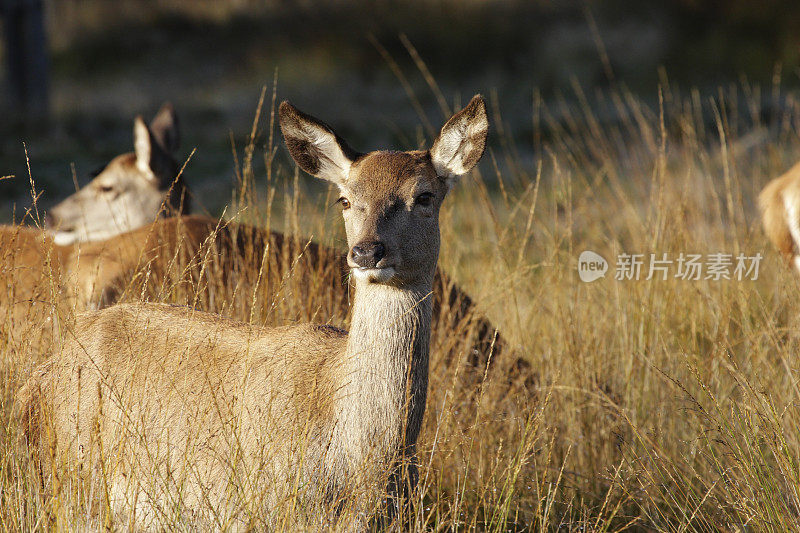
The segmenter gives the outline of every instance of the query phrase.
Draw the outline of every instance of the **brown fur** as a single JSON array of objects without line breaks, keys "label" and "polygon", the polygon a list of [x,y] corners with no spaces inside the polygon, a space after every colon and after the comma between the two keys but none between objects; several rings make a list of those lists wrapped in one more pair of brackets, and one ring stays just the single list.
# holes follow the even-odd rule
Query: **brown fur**
[{"label": "brown fur", "polygon": [[0,226],[0,303],[0,342],[9,346],[12,352],[25,351],[23,345],[34,351],[42,347],[47,347],[60,320],[64,320],[69,312],[69,306],[61,299],[62,268],[71,252],[70,248],[56,245],[47,233],[39,229],[20,226]]},{"label": "brown fur", "polygon": [[[758,202],[762,215],[763,228],[768,238],[789,262],[798,254],[798,243],[795,243],[790,230],[789,214],[786,208],[786,199],[800,206],[800,162],[783,175],[770,181],[759,194]],[[795,220],[794,224],[800,224],[800,220]]]}]

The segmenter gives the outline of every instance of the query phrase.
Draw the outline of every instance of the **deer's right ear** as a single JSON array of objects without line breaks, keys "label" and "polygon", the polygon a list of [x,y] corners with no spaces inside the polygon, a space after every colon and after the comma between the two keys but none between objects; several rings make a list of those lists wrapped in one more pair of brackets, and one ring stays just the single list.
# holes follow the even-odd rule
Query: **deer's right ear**
[{"label": "deer's right ear", "polygon": [[342,185],[347,179],[351,165],[358,156],[328,125],[298,110],[288,102],[284,100],[279,107],[279,121],[286,145],[293,159],[301,169],[312,175]]}]

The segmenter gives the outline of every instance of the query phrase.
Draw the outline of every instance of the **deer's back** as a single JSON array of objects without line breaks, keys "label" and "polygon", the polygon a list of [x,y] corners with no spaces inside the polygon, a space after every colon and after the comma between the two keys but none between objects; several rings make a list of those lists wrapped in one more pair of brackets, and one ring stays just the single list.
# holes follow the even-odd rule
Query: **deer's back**
[{"label": "deer's back", "polygon": [[348,309],[348,298],[345,286],[344,263],[341,254],[312,242],[249,226],[222,223],[205,217],[186,216],[167,219],[110,240],[81,246],[80,254],[74,255],[69,268],[76,273],[79,300],[85,305],[105,306],[113,302],[147,300],[197,305],[205,310],[237,317],[253,314],[264,321],[270,320],[268,314],[280,313],[286,319],[312,321],[344,320]]}]

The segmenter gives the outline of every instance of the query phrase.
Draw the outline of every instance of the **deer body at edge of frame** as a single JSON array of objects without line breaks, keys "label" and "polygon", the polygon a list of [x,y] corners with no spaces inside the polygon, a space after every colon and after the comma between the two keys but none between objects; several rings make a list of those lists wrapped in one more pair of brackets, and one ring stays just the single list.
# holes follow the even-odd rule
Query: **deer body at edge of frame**
[{"label": "deer body at edge of frame", "polygon": [[[347,260],[357,284],[350,334],[329,326],[301,325],[263,330],[185,308],[153,304],[120,305],[82,315],[64,348],[40,366],[18,395],[18,414],[31,442],[44,446],[45,435],[55,436],[56,455],[88,474],[110,460],[109,504],[116,511],[154,524],[160,507],[152,487],[141,487],[141,483],[162,483],[161,493],[180,488],[188,513],[201,517],[201,508],[228,501],[244,473],[229,470],[232,464],[260,465],[259,472],[267,477],[265,503],[271,506],[301,491],[307,515],[317,521],[356,507],[351,519],[360,522],[374,510],[374,490],[395,476],[396,462],[413,453],[425,410],[433,280],[439,249],[438,210],[454,179],[472,169],[483,153],[488,125],[483,100],[478,96],[446,123],[430,151],[354,153],[328,126],[284,103],[279,110],[281,128],[289,151],[302,170],[339,186],[349,248]],[[181,463],[186,469],[143,478],[141,474]],[[402,484],[396,480],[388,485],[396,498]],[[406,478],[412,486],[416,478],[413,463]]]},{"label": "deer body at edge of frame", "polygon": [[786,260],[800,273],[800,162],[782,175],[772,180],[763,188],[758,197],[758,203],[762,217],[762,223],[765,234]]}]

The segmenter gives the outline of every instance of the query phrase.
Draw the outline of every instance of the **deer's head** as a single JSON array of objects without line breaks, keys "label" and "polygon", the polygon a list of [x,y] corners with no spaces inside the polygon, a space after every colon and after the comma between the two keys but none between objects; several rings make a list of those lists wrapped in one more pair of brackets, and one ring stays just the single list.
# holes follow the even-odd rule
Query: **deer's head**
[{"label": "deer's head", "polygon": [[173,155],[179,144],[179,137],[177,116],[170,104],[165,104],[148,127],[140,116],[134,120],[134,152],[117,156],[96,173],[92,181],[48,211],[45,224],[52,233],[57,244],[66,245],[74,242],[103,240],[153,222],[164,207],[167,214],[175,214],[181,205],[184,211],[188,210],[188,198],[184,198],[184,185],[182,179],[173,184],[179,170]]},{"label": "deer's head", "polygon": [[301,169],[314,176],[330,181],[338,186],[349,248],[348,263],[356,279],[366,282],[406,286],[429,283],[434,273],[439,247],[438,214],[443,200],[457,178],[475,166],[483,154],[488,128],[484,99],[476,95],[467,106],[448,120],[430,149],[425,151],[376,151],[365,154],[358,154],[326,124],[301,112],[287,102],[282,103],[279,110],[281,128],[290,154]]}]

